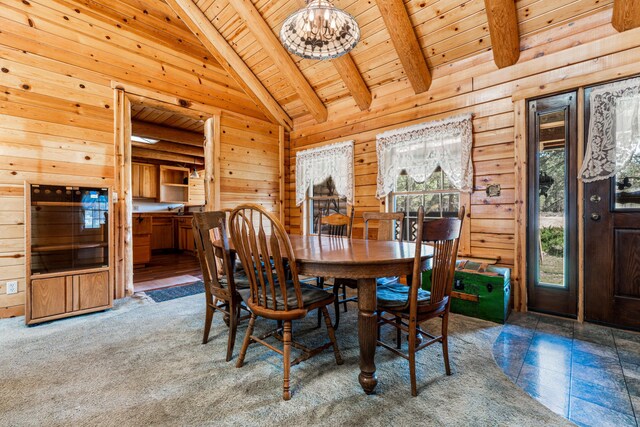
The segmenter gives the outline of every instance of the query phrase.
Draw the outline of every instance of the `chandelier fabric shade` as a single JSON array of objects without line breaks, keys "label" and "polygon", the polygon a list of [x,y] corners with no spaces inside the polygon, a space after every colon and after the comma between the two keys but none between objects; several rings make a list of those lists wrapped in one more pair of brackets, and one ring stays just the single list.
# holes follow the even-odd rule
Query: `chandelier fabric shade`
[{"label": "chandelier fabric shade", "polygon": [[310,0],[306,7],[290,15],[284,22],[280,32],[280,38],[282,43],[289,52],[304,58],[318,60],[336,58],[352,50],[360,40],[360,29],[354,17],[344,11],[337,8],[328,0]]}]

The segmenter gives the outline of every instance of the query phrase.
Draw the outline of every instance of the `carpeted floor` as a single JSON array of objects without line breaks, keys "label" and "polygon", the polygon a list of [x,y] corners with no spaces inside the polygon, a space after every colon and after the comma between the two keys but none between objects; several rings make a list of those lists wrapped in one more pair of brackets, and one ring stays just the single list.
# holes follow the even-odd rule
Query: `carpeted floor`
[{"label": "carpeted floor", "polygon": [[[350,310],[341,322],[338,338],[346,364],[337,367],[332,353],[328,351],[292,369],[293,398],[288,402],[281,401],[282,367],[280,356],[259,345],[250,346],[245,367],[236,370],[234,363],[224,363],[226,330],[219,314],[215,317],[210,343],[200,345],[204,307],[202,294],[156,304],[145,297],[128,299],[110,311],[26,328],[22,318],[0,320],[0,426],[43,425],[217,425],[306,425],[391,425],[518,426],[571,425],[567,421],[549,410],[522,391],[503,374],[492,359],[491,346],[502,328],[494,324],[454,315],[451,322],[451,353],[454,375],[445,377],[440,348],[435,346],[418,353],[419,398],[411,398],[407,362],[387,351],[377,350],[378,382],[377,395],[365,396],[358,383],[358,351],[355,310]],[[312,343],[326,336],[324,329],[303,333],[315,324],[315,315],[293,328],[300,341]],[[235,354],[236,358],[245,328],[240,329]]]}]

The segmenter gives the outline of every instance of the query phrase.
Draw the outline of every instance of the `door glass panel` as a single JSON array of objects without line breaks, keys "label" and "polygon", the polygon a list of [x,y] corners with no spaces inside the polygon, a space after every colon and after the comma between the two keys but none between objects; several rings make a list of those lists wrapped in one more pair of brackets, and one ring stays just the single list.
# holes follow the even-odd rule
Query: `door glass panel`
[{"label": "door glass panel", "polygon": [[621,172],[616,175],[614,179],[615,197],[615,209],[620,210],[631,209],[636,210],[640,209],[640,146],[632,156],[630,161]]},{"label": "door glass panel", "polygon": [[564,287],[565,283],[566,199],[565,195],[566,187],[566,147],[565,110],[539,115],[539,135],[538,156],[539,167],[538,180],[538,192],[539,256],[538,283],[548,286]]}]

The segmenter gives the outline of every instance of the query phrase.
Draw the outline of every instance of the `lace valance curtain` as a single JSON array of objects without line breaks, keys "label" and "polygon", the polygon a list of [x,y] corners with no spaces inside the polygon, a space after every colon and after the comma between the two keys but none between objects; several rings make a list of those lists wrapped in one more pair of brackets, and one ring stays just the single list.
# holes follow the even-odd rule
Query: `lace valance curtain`
[{"label": "lace valance curtain", "polygon": [[425,182],[439,166],[456,188],[463,192],[471,192],[473,185],[473,167],[471,159],[472,141],[472,114],[467,114],[438,121],[431,122],[389,131],[378,135],[376,144],[378,161],[377,198],[382,198],[391,192],[395,190],[396,181],[399,174],[404,171],[412,178],[418,182]]},{"label": "lace valance curtain", "polygon": [[353,205],[353,141],[347,141],[307,150],[299,151],[296,156],[296,204],[299,205],[304,202],[307,191],[311,185],[315,185],[320,184],[328,178],[332,177],[338,195],[347,199],[347,203]]},{"label": "lace valance curtain", "polygon": [[635,152],[640,149],[640,77],[624,81],[610,84],[593,90],[590,95],[590,116],[589,133],[584,161],[579,176],[585,182],[590,182],[607,179],[614,176],[626,166]]}]

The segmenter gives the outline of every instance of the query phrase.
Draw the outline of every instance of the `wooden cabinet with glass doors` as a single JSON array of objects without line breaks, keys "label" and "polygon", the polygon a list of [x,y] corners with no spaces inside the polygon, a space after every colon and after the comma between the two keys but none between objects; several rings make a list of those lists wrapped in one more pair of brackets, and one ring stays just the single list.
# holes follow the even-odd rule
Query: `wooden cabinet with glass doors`
[{"label": "wooden cabinet with glass doors", "polygon": [[25,320],[27,325],[110,308],[113,300],[110,243],[111,217],[111,196],[109,188],[26,184],[26,207],[27,295],[26,299]]}]

